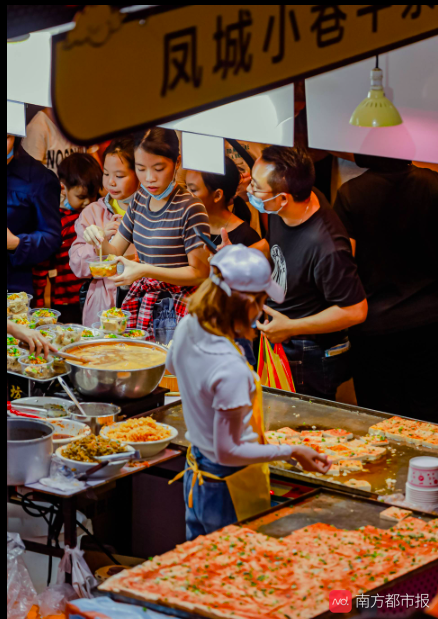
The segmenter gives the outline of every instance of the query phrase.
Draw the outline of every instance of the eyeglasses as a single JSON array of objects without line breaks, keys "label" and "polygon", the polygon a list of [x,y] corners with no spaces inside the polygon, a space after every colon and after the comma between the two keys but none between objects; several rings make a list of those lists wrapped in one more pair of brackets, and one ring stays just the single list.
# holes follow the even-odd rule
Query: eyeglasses
[{"label": "eyeglasses", "polygon": [[275,192],[273,191],[265,191],[254,188],[253,181],[253,179],[252,179],[249,184],[249,185],[254,193],[261,193],[268,194],[272,194]]}]

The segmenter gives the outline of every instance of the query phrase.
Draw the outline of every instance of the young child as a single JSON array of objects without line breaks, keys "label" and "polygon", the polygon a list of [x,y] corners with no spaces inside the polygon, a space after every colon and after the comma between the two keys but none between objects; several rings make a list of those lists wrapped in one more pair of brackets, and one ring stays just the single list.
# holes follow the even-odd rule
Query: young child
[{"label": "young child", "polygon": [[59,178],[61,185],[61,202],[60,207],[62,227],[62,245],[55,255],[49,260],[34,269],[34,284],[36,300],[36,307],[45,306],[44,293],[48,275],[51,283],[51,307],[61,312],[61,322],[66,323],[82,323],[82,315],[79,302],[79,291],[85,280],[77,278],[69,266],[69,250],[76,238],[75,224],[83,209],[97,199],[102,185],[102,171],[96,160],[90,155],[82,153],[72,153],[61,162],[58,167]]},{"label": "young child", "polygon": [[[117,232],[121,219],[138,187],[139,183],[135,172],[134,151],[134,143],[132,137],[124,137],[113,140],[104,152],[103,188],[109,193],[104,197],[86,207],[77,220],[75,229],[77,236],[70,250],[70,268],[77,277],[91,277],[86,259],[96,257],[96,248],[84,241],[84,232],[87,227],[94,225],[105,231],[108,238],[112,238]],[[83,311],[83,325],[90,326],[98,320],[98,311],[115,306],[116,302],[116,286],[110,278],[103,279],[88,279],[90,283]],[[127,250],[125,256],[137,255],[132,244]]]}]

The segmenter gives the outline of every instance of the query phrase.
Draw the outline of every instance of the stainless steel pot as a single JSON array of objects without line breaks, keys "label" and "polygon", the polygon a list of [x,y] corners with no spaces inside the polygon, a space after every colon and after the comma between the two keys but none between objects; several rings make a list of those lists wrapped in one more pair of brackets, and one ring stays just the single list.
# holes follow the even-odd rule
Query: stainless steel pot
[{"label": "stainless steel pot", "polygon": [[[155,366],[142,369],[124,371],[93,368],[75,364],[74,361],[68,360],[71,367],[70,379],[77,390],[86,397],[116,399],[138,399],[150,394],[158,385],[164,375],[165,363]],[[74,348],[79,356],[81,347],[97,346],[100,344],[119,343],[127,344],[126,339],[101,339],[92,341],[70,344],[63,348],[63,352],[69,352]],[[167,353],[167,348],[153,342],[129,341],[131,345],[157,349]]]},{"label": "stainless steel pot", "polygon": [[52,452],[52,436],[55,429],[50,424],[42,421],[26,419],[7,419],[7,484],[12,486],[29,484],[49,475]]},{"label": "stainless steel pot", "polygon": [[81,403],[81,407],[82,407],[87,416],[85,418],[79,413],[74,413],[77,411],[76,407],[72,410],[71,419],[89,425],[94,435],[99,435],[101,429],[105,426],[122,420],[121,417],[121,408],[115,404],[105,403],[97,403]]}]

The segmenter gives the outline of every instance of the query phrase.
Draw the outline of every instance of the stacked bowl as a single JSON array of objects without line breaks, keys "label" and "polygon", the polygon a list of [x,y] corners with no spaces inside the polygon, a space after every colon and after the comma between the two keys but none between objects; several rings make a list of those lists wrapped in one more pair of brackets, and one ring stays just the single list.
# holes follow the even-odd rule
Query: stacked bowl
[{"label": "stacked bowl", "polygon": [[438,508],[438,458],[425,456],[412,458],[409,463],[408,480],[406,483],[406,500],[417,505],[422,507],[425,511],[432,511]]}]

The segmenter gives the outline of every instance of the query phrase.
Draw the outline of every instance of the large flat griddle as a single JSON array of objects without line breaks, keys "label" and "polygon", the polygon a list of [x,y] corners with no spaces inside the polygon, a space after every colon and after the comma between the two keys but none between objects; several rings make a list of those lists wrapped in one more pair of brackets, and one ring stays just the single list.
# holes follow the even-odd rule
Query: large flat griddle
[{"label": "large flat griddle", "polygon": [[[273,508],[260,515],[237,524],[253,529],[253,530],[275,538],[284,537],[297,530],[318,522],[333,525],[340,529],[352,530],[364,525],[373,525],[383,530],[394,526],[388,521],[381,519],[379,515],[387,506],[370,499],[359,496],[353,496],[343,492],[326,489],[316,489],[309,494],[291,500],[279,507]],[[205,619],[208,613],[201,615],[197,613],[174,608],[160,603],[154,603],[139,599],[134,596],[110,592],[98,591],[96,595],[106,595],[117,601],[140,606],[177,617],[181,619]],[[415,576],[438,569],[438,558],[426,564],[411,570],[399,577],[390,580],[385,584],[368,591],[366,595],[375,595],[389,589],[402,582]],[[432,518],[429,514],[414,510],[414,516],[427,522]],[[333,614],[327,611],[314,617],[320,619],[329,619]]]},{"label": "large flat griddle", "polygon": [[[355,406],[337,403],[272,389],[264,388],[264,409],[266,430],[275,430],[285,426],[299,430],[341,428],[348,430],[358,437],[367,434],[369,427],[392,415]],[[349,487],[341,483],[351,479],[365,479],[371,483],[372,488],[371,492],[375,496],[379,495],[383,496],[399,492],[405,493],[405,487],[410,459],[422,455],[432,455],[438,457],[438,450],[399,443],[390,439],[387,454],[378,461],[364,464],[365,471],[361,473],[356,472],[336,477],[325,476],[312,477],[293,468],[285,469],[283,464],[271,466],[271,471],[274,475],[295,480],[299,482],[332,489],[350,491]],[[174,444],[187,448],[189,444],[185,437],[186,429],[181,401],[179,401],[153,411],[153,415],[156,420],[174,426],[179,432]],[[369,497],[371,493],[355,489],[355,494]],[[387,479],[396,479],[395,486],[387,483]],[[397,450],[393,454],[389,448]]]},{"label": "large flat griddle", "polygon": [[[258,518],[247,521],[246,525],[256,531],[272,537],[279,538],[284,537],[299,529],[318,523],[333,525],[340,529],[355,530],[363,526],[371,525],[381,529],[389,529],[395,524],[380,517],[380,513],[388,506],[379,502],[343,492],[326,489],[319,489],[283,504],[280,508],[273,509]],[[414,513],[415,516],[427,522],[434,517],[429,514],[419,511]]]}]

